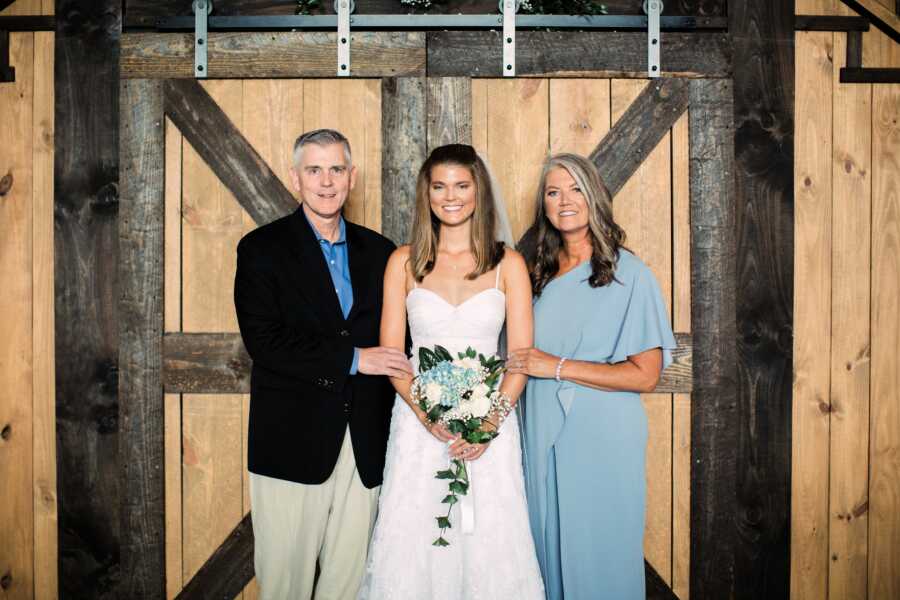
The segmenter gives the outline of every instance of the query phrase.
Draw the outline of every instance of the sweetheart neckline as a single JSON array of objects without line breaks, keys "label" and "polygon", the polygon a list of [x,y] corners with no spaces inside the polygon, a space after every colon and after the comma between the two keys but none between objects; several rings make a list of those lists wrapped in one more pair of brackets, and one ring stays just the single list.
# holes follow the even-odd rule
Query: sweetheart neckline
[{"label": "sweetheart neckline", "polygon": [[407,299],[415,290],[421,290],[429,293],[443,302],[447,305],[455,309],[458,309],[481,295],[491,291],[496,291],[505,297],[505,292],[495,287],[487,288],[472,295],[465,300],[458,304],[453,304],[436,292],[427,288],[421,287],[415,287],[407,293]]}]

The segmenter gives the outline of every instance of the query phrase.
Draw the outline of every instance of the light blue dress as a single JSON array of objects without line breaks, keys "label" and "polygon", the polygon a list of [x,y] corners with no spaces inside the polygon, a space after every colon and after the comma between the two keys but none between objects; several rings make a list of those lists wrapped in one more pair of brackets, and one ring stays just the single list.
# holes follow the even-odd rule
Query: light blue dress
[{"label": "light blue dress", "polygon": [[[526,485],[530,522],[549,600],[644,600],[645,594],[643,547],[645,500],[645,452],[647,440],[647,418],[638,393],[601,391],[569,382],[531,378],[522,404],[523,440]],[[613,283],[594,289],[586,282],[592,271],[589,260],[548,284],[534,305],[536,347],[553,355],[602,363],[617,363],[648,349],[663,348],[664,367],[671,363],[671,351],[676,345],[658,283],[649,268],[629,252],[621,249]]]}]

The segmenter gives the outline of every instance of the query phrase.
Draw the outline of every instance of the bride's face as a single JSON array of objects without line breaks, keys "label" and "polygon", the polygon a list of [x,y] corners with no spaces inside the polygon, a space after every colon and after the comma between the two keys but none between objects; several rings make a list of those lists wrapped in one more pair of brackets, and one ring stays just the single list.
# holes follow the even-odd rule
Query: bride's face
[{"label": "bride's face", "polygon": [[431,210],[442,224],[450,226],[460,224],[471,219],[475,211],[476,195],[476,185],[470,169],[462,165],[446,164],[437,164],[431,170],[431,181],[429,189],[429,198]]},{"label": "bride's face", "polygon": [[577,232],[588,227],[589,213],[586,198],[573,177],[565,168],[557,167],[548,172],[544,188],[544,205],[545,213],[553,226],[563,234]]}]

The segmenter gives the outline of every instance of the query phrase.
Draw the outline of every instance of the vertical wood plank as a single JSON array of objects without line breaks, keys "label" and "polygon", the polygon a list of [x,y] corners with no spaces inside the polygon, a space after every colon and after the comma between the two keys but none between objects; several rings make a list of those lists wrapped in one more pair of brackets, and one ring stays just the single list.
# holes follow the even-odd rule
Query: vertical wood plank
[{"label": "vertical wood plank", "polygon": [[[839,84],[839,71],[842,60],[834,60],[832,175],[832,226],[831,385],[829,507],[829,598],[862,599],[867,598],[868,502],[869,406],[870,364],[870,268],[871,172],[871,84]],[[846,56],[846,35],[834,34],[834,57]]]},{"label": "vertical wood plank", "polygon": [[54,32],[35,32],[34,37],[33,186],[33,339],[34,369],[33,397],[34,425],[34,561],[35,583],[34,596],[39,599],[54,598],[58,595],[58,563],[56,481],[55,394],[53,251],[53,223],[54,55]]},{"label": "vertical wood plank", "polygon": [[[119,336],[120,316],[119,230],[121,197],[120,176],[119,51],[122,3],[114,0],[58,0],[54,51],[54,318],[59,568],[60,597],[101,597],[117,592],[122,580],[126,590],[138,590],[134,580],[148,574],[148,589],[154,590],[163,562],[157,560],[155,538],[147,538],[148,546],[130,545],[157,526],[154,513],[152,522],[128,532],[129,539],[122,537],[125,506],[130,512],[145,505],[128,505],[123,487],[139,473],[123,478],[125,438],[128,427],[141,425],[123,421],[128,414],[118,396],[121,373]],[[143,559],[136,569],[124,568],[137,558],[129,553],[139,548]],[[137,468],[150,463],[155,455],[138,453]],[[153,163],[153,172],[162,178],[161,165]],[[137,442],[150,444],[152,438],[140,438]]]},{"label": "vertical wood plank", "polygon": [[[367,226],[367,214],[380,212],[380,192],[372,180],[379,182],[381,167],[380,153],[370,149],[369,146],[380,146],[380,118],[368,117],[365,107],[367,103],[373,101],[371,83],[364,80],[306,80],[304,84],[303,123],[305,131],[325,127],[336,129],[345,135],[350,141],[354,164],[357,168],[357,182],[344,208],[344,216],[352,222]],[[378,129],[379,134],[367,137],[370,126]],[[378,208],[366,208],[369,203]]]},{"label": "vertical wood plank", "polygon": [[735,594],[733,557],[736,473],[734,450],[739,426],[737,407],[737,379],[734,208],[734,123],[731,82],[727,80],[693,80],[690,84],[690,113],[691,275],[692,285],[691,325],[693,344],[694,383],[691,407],[691,593],[697,598],[727,598]]},{"label": "vertical wood plank", "polygon": [[869,598],[900,598],[900,457],[900,403],[896,400],[900,383],[900,355],[897,351],[897,341],[900,337],[900,315],[897,310],[897,299],[900,295],[900,126],[897,119],[900,114],[900,84],[873,86],[872,225],[872,327],[871,402],[869,514]]},{"label": "vertical wood plank", "polygon": [[164,123],[161,84],[153,81],[133,80],[121,83],[121,122],[120,159],[122,164],[120,229],[120,318],[119,329],[120,351],[119,399],[121,442],[119,446],[123,473],[122,572],[121,597],[148,599],[165,597],[164,445],[164,411],[161,370],[161,351],[164,322]]},{"label": "vertical wood plank", "polygon": [[[365,111],[365,127],[363,155],[366,171],[361,182],[365,196],[365,208],[361,224],[377,232],[382,232],[382,188],[381,183],[382,167],[382,136],[381,119],[382,115],[381,84],[380,80],[365,80],[362,86],[362,92]],[[393,140],[388,139],[387,143],[392,144]]]},{"label": "vertical wood plank", "polygon": [[30,33],[9,33],[9,60],[16,73],[15,82],[0,84],[0,109],[3,115],[4,143],[0,145],[0,250],[0,272],[4,280],[3,292],[0,296],[0,334],[0,383],[4,392],[0,395],[0,478],[4,489],[0,520],[0,576],[7,578],[3,596],[15,599],[33,598],[34,571],[34,526],[33,471],[34,431],[33,396],[34,392],[33,349],[33,188],[33,151],[34,35]]},{"label": "vertical wood plank", "polygon": [[[304,82],[300,80],[244,80],[243,85],[243,111],[241,132],[287,188],[292,189],[289,172],[292,165],[292,151],[295,140],[304,130],[303,121],[304,109]],[[242,515],[251,511],[249,492],[249,476],[247,468],[247,437],[248,431],[249,395],[241,395],[242,424],[241,429]],[[244,600],[254,600],[258,594],[255,578],[244,589]],[[256,226],[246,214],[243,228],[245,232],[253,230]]]},{"label": "vertical wood plank", "polygon": [[381,175],[382,195],[382,233],[399,245],[410,242],[411,225],[415,208],[417,171],[426,159],[426,99],[424,78],[387,78],[381,81],[382,110],[381,121],[382,139],[387,141],[383,149]]},{"label": "vertical wood plank", "polygon": [[454,143],[471,144],[473,139],[471,114],[472,108],[472,79],[463,77],[428,78],[426,83],[427,137],[427,149],[428,153],[438,146]]},{"label": "vertical wood plank", "polygon": [[[169,332],[181,331],[181,231],[182,159],[183,137],[175,125],[166,117],[165,122],[165,162],[164,305],[164,331]],[[182,496],[181,394],[164,394],[165,409],[165,494],[166,596],[170,600],[177,596],[184,584],[182,576],[183,565]]]},{"label": "vertical wood plank", "polygon": [[550,79],[549,84],[550,140],[550,153],[569,152],[589,156],[610,129],[610,79]]},{"label": "vertical wood plank", "polygon": [[482,79],[471,79],[471,110],[472,144],[481,157],[485,158],[487,155],[488,89],[490,80]]},{"label": "vertical wood plank", "polygon": [[[242,414],[241,395],[184,395],[182,412],[183,478],[183,581],[188,582],[243,517],[242,462]],[[182,325],[185,332],[217,331],[238,332],[232,294],[237,244],[245,229],[244,224],[249,218],[231,194],[189,144],[185,142],[183,156],[183,188]],[[203,86],[239,130],[242,126],[242,82],[238,80],[204,81]]]},{"label": "vertical wood plank", "polygon": [[[626,244],[653,272],[659,283],[670,314],[672,303],[672,268],[671,157],[670,136],[668,132],[615,197],[614,210],[617,222],[625,229],[627,237]],[[649,433],[646,470],[647,488],[644,552],[647,560],[667,584],[672,584],[672,396],[668,394],[642,394],[642,401],[647,414]],[[611,87],[612,123],[619,119],[647,84],[639,80],[612,80]]]},{"label": "vertical wood plank", "polygon": [[503,195],[514,238],[518,240],[534,220],[534,198],[542,165],[548,154],[549,146],[549,84],[547,79],[526,79],[504,80],[488,80],[487,89],[487,159]]},{"label": "vertical wood plank", "polygon": [[[691,232],[690,217],[689,118],[686,112],[674,125],[671,132],[672,154],[672,210],[673,316],[672,321],[675,331],[690,332],[691,320],[690,238]],[[673,394],[672,435],[672,591],[682,600],[689,599],[690,548],[690,394]]]},{"label": "vertical wood plank", "polygon": [[833,34],[829,32],[797,32],[796,37],[796,146],[794,177],[795,196],[794,257],[795,288],[803,291],[794,297],[794,311],[792,444],[791,598],[801,599],[826,598],[828,577],[828,484],[829,462],[831,315],[832,144]]}]

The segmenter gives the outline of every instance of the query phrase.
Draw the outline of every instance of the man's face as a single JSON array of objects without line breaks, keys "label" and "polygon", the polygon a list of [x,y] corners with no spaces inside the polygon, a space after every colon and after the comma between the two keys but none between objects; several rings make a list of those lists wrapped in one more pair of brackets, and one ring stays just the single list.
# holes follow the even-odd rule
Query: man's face
[{"label": "man's face", "polygon": [[339,143],[324,145],[310,144],[303,146],[300,163],[291,168],[291,177],[294,188],[302,201],[312,213],[323,218],[332,218],[338,215],[355,184],[356,176],[356,168],[347,163],[343,145]]}]

